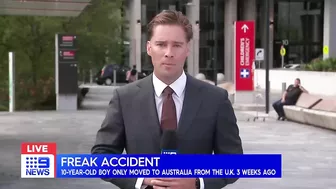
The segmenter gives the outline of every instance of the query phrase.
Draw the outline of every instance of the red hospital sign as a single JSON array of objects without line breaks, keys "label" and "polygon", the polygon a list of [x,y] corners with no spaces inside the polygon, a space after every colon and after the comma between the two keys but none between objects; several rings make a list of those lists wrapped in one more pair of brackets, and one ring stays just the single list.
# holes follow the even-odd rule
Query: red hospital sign
[{"label": "red hospital sign", "polygon": [[255,56],[255,21],[236,21],[235,24],[235,49],[234,47],[235,53],[235,79],[236,91],[254,91],[254,86],[253,78],[254,72],[253,67]]}]

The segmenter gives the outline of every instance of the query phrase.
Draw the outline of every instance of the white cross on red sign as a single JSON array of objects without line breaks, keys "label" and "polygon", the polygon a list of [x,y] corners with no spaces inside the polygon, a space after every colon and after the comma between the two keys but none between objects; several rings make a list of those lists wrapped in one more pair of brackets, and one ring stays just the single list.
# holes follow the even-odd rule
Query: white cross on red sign
[{"label": "white cross on red sign", "polygon": [[[255,21],[236,21],[235,24],[235,83],[237,91],[254,91],[253,74],[253,67],[255,56]],[[247,75],[247,71],[249,71]]]}]

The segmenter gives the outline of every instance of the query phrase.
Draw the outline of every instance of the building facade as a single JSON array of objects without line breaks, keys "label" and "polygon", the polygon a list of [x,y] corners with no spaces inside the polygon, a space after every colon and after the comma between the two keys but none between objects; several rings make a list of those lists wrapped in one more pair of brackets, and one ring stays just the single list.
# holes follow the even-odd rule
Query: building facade
[{"label": "building facade", "polygon": [[[192,75],[199,73],[204,73],[208,79],[214,78],[214,66],[215,62],[219,73],[225,73],[225,80],[233,81],[234,56],[233,54],[234,22],[238,20],[254,20],[256,24],[256,48],[263,48],[263,28],[266,27],[263,21],[263,0],[217,0],[217,15],[215,18],[214,11],[215,8],[213,0],[127,0],[127,15],[129,22],[129,29],[128,33],[130,45],[129,58],[130,65],[137,65],[138,70],[151,72],[153,68],[149,57],[146,52],[146,46],[147,36],[146,25],[155,15],[163,10],[171,9],[180,11],[187,15],[193,25],[194,37],[191,43],[191,52],[186,63],[186,71]],[[292,63],[297,64],[310,62],[311,60],[322,56],[326,57],[336,55],[336,38],[331,34],[336,30],[336,1],[328,0],[269,0],[270,4],[270,26],[269,55],[270,59],[269,63],[271,68],[281,67],[281,61],[280,48],[282,44],[286,48],[285,63]],[[324,45],[329,47],[329,54],[322,55]],[[218,48],[214,49],[214,35],[217,35],[217,40]],[[215,49],[217,52],[217,62],[212,61]],[[217,31],[213,31],[215,22],[217,23]]]}]

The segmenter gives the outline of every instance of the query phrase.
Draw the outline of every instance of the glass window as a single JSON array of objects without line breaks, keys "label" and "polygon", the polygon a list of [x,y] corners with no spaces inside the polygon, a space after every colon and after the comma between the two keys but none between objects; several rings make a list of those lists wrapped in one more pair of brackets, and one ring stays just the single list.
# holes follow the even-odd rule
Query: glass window
[{"label": "glass window", "polygon": [[[308,14],[304,16],[306,18],[304,18],[307,22],[307,24],[305,28],[305,38],[307,42],[313,42],[318,43],[323,42],[323,16],[320,12],[320,14],[315,14],[315,13],[313,14]],[[308,11],[311,12],[317,12],[315,11]]]},{"label": "glass window", "polygon": [[321,44],[317,45],[312,45],[308,46],[306,54],[307,56],[305,62],[309,62],[313,60],[313,59],[320,58],[324,55],[322,53],[323,45]]},{"label": "glass window", "polygon": [[287,2],[278,2],[275,6],[275,23],[274,38],[277,40],[287,39],[288,35],[289,25],[290,16],[289,18],[289,3]]},{"label": "glass window", "polygon": [[293,64],[302,63],[307,63],[322,54],[323,36],[323,0],[277,0],[274,5],[275,24],[274,33],[274,67],[281,67],[281,57],[279,52],[281,45],[284,45],[286,49],[285,64],[295,63]]},{"label": "glass window", "polygon": [[303,62],[305,51],[304,53],[305,49],[304,45],[290,45],[292,46],[288,47],[288,54],[286,58],[287,58],[287,63],[290,64],[301,64]]},{"label": "glass window", "polygon": [[[204,0],[200,0],[200,39],[199,43],[200,47],[199,52],[199,71],[204,74],[205,74],[208,79],[213,80],[214,76],[214,51],[217,50],[217,59],[216,64],[218,72],[224,72],[224,12],[224,0],[218,0],[217,14],[218,14],[217,18],[214,18],[214,5],[213,1]],[[217,37],[217,42],[218,46],[216,50],[214,47],[214,35],[218,36]],[[215,21],[218,29],[215,33],[214,28]]]},{"label": "glass window", "polygon": [[290,19],[288,21],[288,40],[292,41],[290,42],[299,41],[304,41],[304,34],[305,30],[304,29],[307,24],[308,19],[305,19],[306,12],[304,8],[306,3],[304,2],[289,2],[289,13],[288,15]]}]

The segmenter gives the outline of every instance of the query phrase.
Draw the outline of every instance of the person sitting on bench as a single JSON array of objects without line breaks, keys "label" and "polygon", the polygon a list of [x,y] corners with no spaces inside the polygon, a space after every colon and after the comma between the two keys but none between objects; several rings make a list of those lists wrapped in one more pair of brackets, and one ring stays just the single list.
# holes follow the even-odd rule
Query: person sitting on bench
[{"label": "person sitting on bench", "polygon": [[278,115],[278,120],[280,120],[280,118],[283,122],[286,119],[283,107],[285,105],[295,105],[298,99],[302,92],[308,93],[308,91],[302,86],[299,78],[296,78],[294,84],[291,84],[283,94],[281,99],[273,103],[273,107],[276,112]]}]

